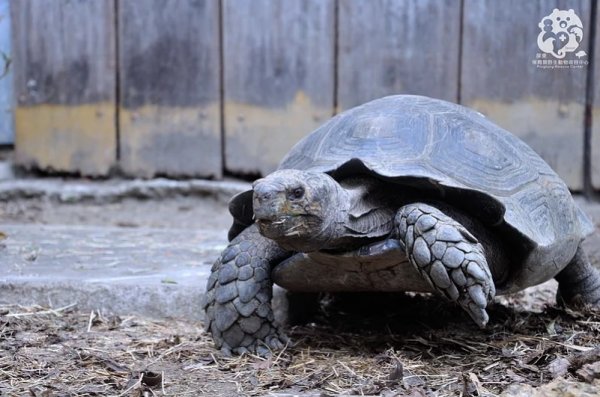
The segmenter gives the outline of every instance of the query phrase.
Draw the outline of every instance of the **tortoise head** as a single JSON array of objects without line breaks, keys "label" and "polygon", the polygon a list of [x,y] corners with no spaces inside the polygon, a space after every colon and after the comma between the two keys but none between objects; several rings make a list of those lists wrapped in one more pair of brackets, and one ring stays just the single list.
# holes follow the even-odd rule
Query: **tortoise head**
[{"label": "tortoise head", "polygon": [[331,227],[337,215],[336,207],[341,189],[340,185],[331,177],[324,173],[294,170],[280,170],[254,182],[253,187],[253,206],[255,219],[262,235],[277,242],[282,248],[300,252],[308,252],[321,249],[331,237]]}]

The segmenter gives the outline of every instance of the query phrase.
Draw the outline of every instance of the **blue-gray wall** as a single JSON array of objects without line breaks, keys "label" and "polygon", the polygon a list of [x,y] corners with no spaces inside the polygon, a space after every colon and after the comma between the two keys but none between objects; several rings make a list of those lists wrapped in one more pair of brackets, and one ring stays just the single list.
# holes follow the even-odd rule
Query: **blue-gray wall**
[{"label": "blue-gray wall", "polygon": [[12,92],[12,65],[10,64],[11,56],[10,23],[9,0],[0,0],[0,144],[12,144],[14,141],[14,127],[12,111],[12,103],[13,99]]}]

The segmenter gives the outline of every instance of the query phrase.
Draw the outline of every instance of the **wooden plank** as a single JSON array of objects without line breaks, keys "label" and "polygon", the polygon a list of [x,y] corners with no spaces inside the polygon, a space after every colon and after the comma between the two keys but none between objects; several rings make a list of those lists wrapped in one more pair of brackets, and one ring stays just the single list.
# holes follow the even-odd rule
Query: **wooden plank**
[{"label": "wooden plank", "polygon": [[[461,99],[464,104],[479,110],[500,125],[519,136],[543,157],[558,173],[572,189],[579,190],[583,185],[583,158],[584,120],[587,67],[544,69],[533,63],[538,55],[544,54],[537,44],[538,36],[542,31],[538,24],[556,8],[562,10],[573,9],[583,22],[583,41],[578,49],[588,51],[591,4],[591,0],[557,1],[531,1],[511,0],[499,1],[464,0],[464,22]],[[565,60],[585,61],[587,57],[577,58],[573,52],[566,55]],[[557,60],[550,53],[540,61]]]},{"label": "wooden plank", "polygon": [[600,190],[600,62],[598,61],[600,58],[600,16],[597,16],[595,21],[596,25],[596,34],[594,46],[595,52],[595,62],[593,62],[594,71],[593,73],[594,79],[589,83],[593,84],[592,122],[591,139],[591,178],[592,187],[597,190]]},{"label": "wooden plank", "polygon": [[453,0],[407,0],[403,1],[387,0],[372,0],[368,1],[340,1],[339,10],[339,19],[338,104],[341,111],[376,98],[393,94],[419,94],[453,101],[457,101],[460,30],[460,2]]},{"label": "wooden plank", "polygon": [[334,0],[319,1],[301,0],[294,1],[276,0],[223,0],[224,30],[224,112],[226,139],[226,168],[237,173],[258,173],[265,174],[273,170],[292,145],[330,117],[333,112],[334,68]]},{"label": "wooden plank", "polygon": [[123,170],[132,175],[149,177],[155,175],[221,177],[222,173],[220,112],[219,57],[219,17],[218,0],[181,0],[177,1],[155,0],[139,0],[119,2],[120,110],[119,114],[120,136],[120,163]]},{"label": "wooden plank", "polygon": [[25,166],[67,172],[80,172],[87,175],[106,175],[115,162],[116,155],[115,96],[115,57],[114,0],[77,1],[59,0],[20,0],[11,2],[11,11],[13,31],[14,76],[17,104],[15,113],[16,145],[16,162]]},{"label": "wooden plank", "polygon": [[0,0],[0,144],[12,144],[14,140],[13,105],[11,46],[10,19],[9,0]]}]

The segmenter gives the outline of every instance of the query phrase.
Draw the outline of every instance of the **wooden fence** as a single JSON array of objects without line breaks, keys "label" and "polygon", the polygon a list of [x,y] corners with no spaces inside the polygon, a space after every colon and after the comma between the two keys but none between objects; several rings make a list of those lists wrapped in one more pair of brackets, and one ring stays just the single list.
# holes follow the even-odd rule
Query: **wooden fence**
[{"label": "wooden fence", "polygon": [[[531,144],[576,191],[591,186],[600,190],[600,104],[600,86],[592,76],[600,74],[592,55],[599,52],[597,8],[590,0],[131,0],[21,0],[11,2],[15,106],[16,160],[23,166],[101,176],[116,168],[131,176],[169,175],[221,178],[225,172],[255,175],[271,172],[283,154],[297,141],[335,113],[380,96],[398,93],[429,95],[474,107]],[[581,20],[583,36],[577,52],[567,54],[572,64],[560,62],[538,49],[539,24],[555,9],[572,10]]]}]

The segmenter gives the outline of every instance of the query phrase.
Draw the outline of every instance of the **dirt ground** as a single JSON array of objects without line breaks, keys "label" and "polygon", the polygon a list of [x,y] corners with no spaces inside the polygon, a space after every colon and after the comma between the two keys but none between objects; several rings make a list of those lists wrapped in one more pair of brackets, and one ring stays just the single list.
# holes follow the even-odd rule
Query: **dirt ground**
[{"label": "dirt ground", "polygon": [[[136,317],[117,317],[98,312],[81,312],[75,307],[56,308],[9,306],[0,308],[0,396],[56,397],[61,396],[198,396],[329,395],[492,396],[503,394],[514,396],[600,396],[600,312],[588,310],[575,311],[554,307],[554,283],[498,300],[490,309],[491,322],[485,330],[478,329],[459,308],[434,298],[418,295],[356,295],[325,298],[320,313],[308,323],[290,327],[288,332],[294,344],[266,359],[258,357],[226,358],[215,350],[201,323],[178,320],[154,320]],[[226,228],[230,220],[221,202],[213,201],[199,207],[196,197],[179,197],[156,201],[125,200],[111,204],[58,203],[36,199],[2,203],[0,217],[4,223],[55,223],[79,225],[109,225],[125,227],[203,227]]]},{"label": "dirt ground", "polygon": [[[292,327],[289,333],[295,344],[267,359],[257,357],[225,358],[215,351],[201,324],[181,321],[155,321],[132,317],[114,317],[95,312],[82,313],[73,308],[50,310],[38,307],[0,307],[0,396],[143,396],[162,395],[251,396],[302,393],[309,395],[461,396],[466,395],[493,396],[504,392],[516,396],[600,396],[600,312],[578,312],[549,307],[540,312],[522,311],[518,296],[490,308],[491,324],[484,330],[479,330],[455,307],[434,299],[417,296],[365,298],[360,296],[329,303],[311,323]],[[527,296],[530,304],[539,298],[538,309],[547,298],[543,292],[535,297]],[[559,390],[554,392],[531,389],[542,385]]]}]

